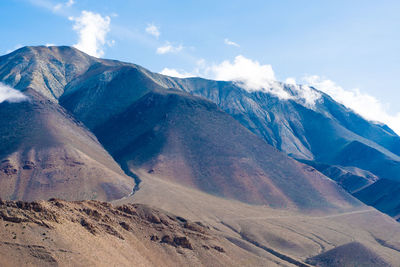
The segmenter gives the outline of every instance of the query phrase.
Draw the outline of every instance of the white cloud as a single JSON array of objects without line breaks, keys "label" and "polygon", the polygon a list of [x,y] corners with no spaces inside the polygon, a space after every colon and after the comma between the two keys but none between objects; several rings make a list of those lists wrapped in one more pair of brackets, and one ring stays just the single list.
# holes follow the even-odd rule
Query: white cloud
[{"label": "white cloud", "polygon": [[276,80],[274,72],[271,65],[261,65],[258,61],[254,61],[245,57],[241,55],[235,57],[233,62],[226,60],[219,64],[211,66],[211,70],[215,79],[219,80],[238,81],[242,82],[248,89],[253,90],[260,90],[264,88],[269,87],[271,81],[275,81]]},{"label": "white cloud", "polygon": [[249,91],[262,91],[269,92],[281,98],[286,99],[292,97],[283,88],[281,84],[276,81],[275,74],[270,64],[263,65],[256,61],[247,58],[241,55],[235,57],[234,62],[224,61],[222,63],[214,65],[206,69],[206,73],[209,77],[217,80],[234,81]]},{"label": "white cloud", "polygon": [[55,44],[51,43],[46,43],[45,45],[46,47],[55,46]]},{"label": "white cloud", "polygon": [[291,77],[288,77],[285,81],[286,84],[291,85],[297,85],[296,79]]},{"label": "white cloud", "polygon": [[19,91],[14,89],[11,87],[4,84],[0,82],[0,103],[1,103],[5,101],[12,103],[15,103],[25,101],[29,98]]},{"label": "white cloud", "polygon": [[224,41],[225,44],[231,46],[240,47],[240,45],[235,42],[232,41],[227,38],[225,38]]},{"label": "white cloud", "polygon": [[232,81],[242,88],[250,92],[259,91],[268,93],[285,100],[293,100],[309,108],[313,109],[316,103],[321,96],[319,92],[311,88],[307,85],[297,85],[295,78],[289,78],[283,83],[277,81],[274,71],[271,65],[267,64],[261,64],[257,61],[239,55],[234,58],[232,62],[228,60],[215,64],[209,64],[203,59],[198,60],[195,67],[192,72],[188,72],[181,70],[166,68],[162,70],[161,74],[182,78],[193,77],[197,76],[217,80]]},{"label": "white cloud", "polygon": [[79,37],[78,43],[73,46],[83,51],[90,55],[97,57],[100,57],[104,55],[104,46],[106,43],[106,38],[107,34],[110,30],[110,24],[111,20],[109,16],[104,16],[104,17],[99,14],[88,11],[82,11],[80,17],[69,17],[70,20],[75,22],[72,28],[78,33]]},{"label": "white cloud", "polygon": [[295,100],[299,103],[300,103],[309,108],[314,109],[317,102],[321,97],[321,93],[317,91],[307,85],[301,85],[297,84],[296,79],[291,77],[288,77],[285,81],[284,83],[292,90],[293,98]]},{"label": "white cloud", "polygon": [[321,93],[315,90],[309,86],[308,85],[288,84],[288,85],[292,91],[293,95],[293,99],[298,103],[302,104],[302,105],[311,109],[314,109],[319,99],[321,99]]},{"label": "white cloud", "polygon": [[160,73],[164,75],[173,77],[182,78],[195,77],[196,75],[187,72],[181,71],[179,71],[175,69],[168,68],[164,68]]},{"label": "white cloud", "polygon": [[174,69],[165,68],[161,73],[167,75],[181,78],[197,76],[218,80],[232,81],[250,92],[255,91],[261,91],[270,93],[282,99],[293,100],[313,110],[316,104],[321,99],[321,93],[310,87],[313,87],[329,95],[335,100],[353,110],[367,120],[384,123],[393,129],[398,134],[400,134],[400,113],[393,115],[389,114],[387,107],[374,97],[370,95],[363,93],[358,89],[346,90],[335,84],[332,80],[323,79],[318,76],[306,76],[300,80],[303,85],[299,85],[294,78],[287,78],[284,83],[277,82],[272,66],[267,64],[263,65],[258,62],[239,55],[232,62],[227,60],[217,64],[209,64],[203,59],[199,60],[192,72],[178,71]]},{"label": "white cloud", "polygon": [[156,53],[159,54],[173,53],[177,53],[181,51],[183,48],[183,46],[182,45],[174,46],[169,42],[165,42],[167,43],[163,46],[157,48]]},{"label": "white cloud", "polygon": [[400,113],[393,115],[389,114],[387,108],[379,100],[372,96],[362,92],[359,89],[347,90],[336,84],[332,81],[327,79],[324,79],[316,75],[311,76],[307,76],[303,78],[304,82],[329,95],[335,100],[353,110],[368,120],[380,122],[387,124],[390,127],[398,134],[400,134]]},{"label": "white cloud", "polygon": [[315,105],[318,100],[321,99],[321,94],[317,91],[307,85],[295,85],[295,87],[297,90],[297,97],[295,97],[299,100],[304,100],[305,104],[304,102],[305,106],[306,106],[310,108],[314,108]]},{"label": "white cloud", "polygon": [[54,11],[58,11],[64,8],[68,8],[72,6],[74,3],[75,5],[75,1],[73,0],[68,0],[68,1],[64,3],[60,3],[54,6],[53,9]]},{"label": "white cloud", "polygon": [[152,24],[148,24],[148,25],[145,30],[147,33],[157,38],[160,36],[160,32],[158,27],[156,25]]},{"label": "white cloud", "polygon": [[195,69],[191,72],[179,71],[172,69],[165,68],[162,72],[162,74],[178,77],[190,77],[197,76],[217,80],[232,81],[246,90],[250,92],[255,91],[262,91],[270,93],[282,99],[291,99],[293,98],[284,88],[282,84],[277,81],[271,65],[263,65],[258,62],[247,58],[241,55],[237,55],[232,63],[228,60],[222,62],[218,64],[207,64],[205,60],[201,59],[197,61]]}]

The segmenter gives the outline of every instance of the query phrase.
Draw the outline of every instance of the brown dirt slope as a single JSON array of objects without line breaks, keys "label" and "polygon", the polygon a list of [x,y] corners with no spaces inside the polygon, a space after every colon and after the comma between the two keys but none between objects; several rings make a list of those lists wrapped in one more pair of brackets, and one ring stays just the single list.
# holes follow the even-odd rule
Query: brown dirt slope
[{"label": "brown dirt slope", "polygon": [[378,255],[376,253],[365,246],[357,242],[352,242],[347,244],[337,247],[314,257],[310,258],[307,262],[313,265],[331,267],[349,267],[364,266],[379,267],[388,266],[390,265],[386,262]]},{"label": "brown dirt slope", "polygon": [[311,167],[299,163],[266,143],[248,130],[210,101],[181,92],[170,90],[159,92],[150,92],[132,105],[124,112],[112,118],[100,127],[96,128],[94,132],[107,151],[124,167],[134,173],[143,168],[151,175],[162,177],[169,181],[219,196],[255,204],[266,204],[272,207],[310,209],[324,209],[347,208],[361,205],[359,201],[349,195],[335,183]]},{"label": "brown dirt slope", "polygon": [[144,205],[130,204],[114,207],[105,202],[90,201],[70,202],[53,199],[49,201],[27,202],[0,201],[0,266],[141,266],[258,266],[267,264],[274,266],[280,262],[278,258],[274,262],[247,252],[232,244],[208,227],[200,223],[192,222],[185,219]]},{"label": "brown dirt slope", "polygon": [[142,179],[141,189],[132,196],[115,202],[116,204],[141,203],[157,207],[189,219],[193,221],[200,221],[216,229],[234,244],[250,252],[263,257],[274,255],[287,263],[295,261],[304,263],[307,259],[348,243],[356,241],[372,250],[392,266],[397,266],[400,261],[400,225],[392,218],[370,207],[365,206],[352,208],[346,211],[314,211],[310,213],[302,211],[296,211],[270,208],[264,205],[251,205],[210,195],[195,189],[176,184],[165,179],[148,173],[144,168],[143,171],[138,173]]},{"label": "brown dirt slope", "polygon": [[47,199],[51,197],[58,197],[71,200],[91,199],[110,200],[121,198],[129,194],[134,186],[133,179],[125,175],[118,165],[104,149],[93,134],[57,104],[45,98],[33,90],[29,90],[29,101],[18,103],[12,103],[4,102],[0,104],[0,197],[4,199],[17,200],[26,200]]}]

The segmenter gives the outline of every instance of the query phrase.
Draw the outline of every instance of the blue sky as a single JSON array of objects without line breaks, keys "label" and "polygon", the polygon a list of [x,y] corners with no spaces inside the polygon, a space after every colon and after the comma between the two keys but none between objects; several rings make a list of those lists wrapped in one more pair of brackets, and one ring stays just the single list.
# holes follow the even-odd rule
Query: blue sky
[{"label": "blue sky", "polygon": [[[0,55],[22,45],[74,45],[91,54],[135,63],[157,72],[201,75],[212,78],[228,76],[216,74],[214,70],[224,62],[240,69],[242,61],[235,61],[240,54],[246,60],[249,69],[262,70],[272,68],[266,77],[284,81],[290,77],[301,83],[307,83],[319,87],[369,119],[380,120],[400,130],[400,88],[400,1],[282,0],[176,1],[96,0],[0,0],[0,32],[3,40],[0,44]],[[84,29],[88,18],[99,27]]]}]

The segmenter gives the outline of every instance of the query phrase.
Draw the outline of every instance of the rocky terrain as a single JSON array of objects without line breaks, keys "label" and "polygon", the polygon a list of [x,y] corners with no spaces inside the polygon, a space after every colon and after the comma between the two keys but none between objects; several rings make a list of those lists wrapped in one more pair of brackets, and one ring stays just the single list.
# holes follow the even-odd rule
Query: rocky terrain
[{"label": "rocky terrain", "polygon": [[[394,240],[385,242],[379,239],[383,232],[369,232],[375,237],[375,242],[367,241],[360,230],[353,232],[361,242],[344,241],[339,235],[349,231],[342,227],[351,224],[353,214],[371,212],[368,210],[332,216],[310,216],[278,213],[272,210],[268,213],[259,209],[256,214],[265,218],[258,217],[256,221],[247,216],[253,211],[248,211],[229,218],[223,218],[218,223],[193,221],[143,204],[130,204],[112,205],[108,202],[88,201],[69,202],[57,199],[47,201],[30,202],[16,201],[0,201],[0,266],[85,266],[89,265],[102,266],[116,265],[123,266],[139,265],[148,266],[174,266],[179,265],[202,266],[340,266],[353,266],[361,263],[365,266],[394,266],[400,255],[390,255],[390,251],[400,251],[400,244]],[[319,247],[318,255],[307,258],[305,252],[313,248],[313,243]],[[332,222],[336,217],[348,221],[340,228]],[[313,221],[314,229],[307,233],[303,227],[307,221]],[[260,219],[264,221],[264,231],[260,226]],[[228,209],[238,209],[229,204]],[[393,230],[393,226],[387,223],[388,228]],[[296,218],[301,218],[299,223],[295,223]],[[208,216],[204,212],[198,216]],[[331,223],[326,223],[325,219],[330,219]],[[337,242],[345,244],[335,246]],[[214,215],[221,216],[217,211]],[[195,211],[199,207],[194,205]]]},{"label": "rocky terrain", "polygon": [[69,202],[56,199],[38,202],[6,201],[0,201],[0,266],[72,266],[106,266],[115,265],[122,266],[135,265],[158,266],[195,265],[220,266],[233,265],[240,266],[261,264],[261,258],[251,257],[245,252],[232,245],[213,230],[201,223],[191,222],[181,217],[150,208],[144,205],[131,204],[114,207],[106,202],[89,201]]}]

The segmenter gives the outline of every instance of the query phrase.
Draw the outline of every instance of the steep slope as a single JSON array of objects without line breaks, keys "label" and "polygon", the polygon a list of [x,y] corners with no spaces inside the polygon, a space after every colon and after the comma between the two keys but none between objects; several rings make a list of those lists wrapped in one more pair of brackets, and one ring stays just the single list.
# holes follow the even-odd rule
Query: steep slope
[{"label": "steep slope", "polygon": [[[117,113],[148,91],[163,88],[174,88],[188,92],[192,94],[205,97],[219,105],[223,110],[230,114],[250,130],[264,139],[270,144],[296,158],[349,167],[358,167],[372,172],[382,178],[391,179],[400,179],[397,169],[389,168],[374,169],[367,167],[372,160],[383,167],[388,161],[400,163],[400,138],[386,126],[369,122],[333,100],[325,94],[318,92],[321,96],[312,107],[306,105],[292,85],[280,85],[297,100],[284,100],[265,92],[249,92],[231,82],[223,82],[213,81],[197,78],[181,79],[168,77],[150,72],[138,66],[131,64],[119,65],[111,67],[112,63],[103,63],[90,70],[81,78],[67,86],[66,94],[62,97],[62,103],[81,119],[85,118],[90,128],[94,127],[95,121],[102,122],[109,116]],[[382,156],[376,155],[363,166],[354,162],[343,163],[341,157],[344,152],[348,156],[349,151],[343,152],[344,147],[355,141],[359,142],[376,150]],[[88,108],[82,103],[88,103],[87,97],[99,94],[102,99],[97,99],[95,106],[104,111],[98,118],[91,118],[91,123],[86,116],[93,116],[93,112],[87,112],[95,107]],[[111,94],[118,94],[122,106],[118,107],[108,103],[109,97],[114,98]],[[354,159],[361,156],[352,152]],[[106,90],[109,86],[118,90]],[[104,89],[108,94],[101,94]],[[127,88],[136,88],[128,91]]]},{"label": "steep slope", "polygon": [[327,95],[314,89],[310,89],[321,96],[312,105],[307,104],[302,96],[298,93],[301,87],[292,85],[279,84],[293,99],[282,99],[270,93],[261,91],[249,92],[232,82],[222,82],[193,78],[183,79],[164,77],[160,83],[167,87],[173,87],[180,88],[193,94],[205,97],[216,103],[224,110],[236,118],[244,125],[279,149],[298,158],[318,159],[322,157],[319,147],[327,146],[317,139],[322,129],[316,127],[326,123],[333,131],[325,138],[339,137],[345,140],[360,139],[365,142],[372,141],[366,144],[372,146],[379,146],[400,156],[400,137],[387,127],[367,121],[349,109],[336,102]]},{"label": "steep slope", "polygon": [[313,169],[295,161],[268,145],[210,102],[179,91],[164,91],[147,93],[122,113],[113,117],[103,125],[94,129],[94,132],[104,146],[121,165],[133,172],[143,169],[152,174],[163,177],[169,181],[204,191],[216,195],[256,204],[265,204],[276,207],[296,207],[304,209],[317,209],[339,207],[349,207],[358,204],[335,184]]},{"label": "steep slope", "polygon": [[112,66],[103,64],[97,64],[92,67],[86,72],[66,86],[65,92],[60,99],[60,104],[73,113],[79,120],[84,121],[87,126],[91,129],[103,123],[113,116],[122,112],[129,106],[146,93],[150,91],[163,88],[149,78],[144,69],[133,64],[127,65],[116,65]]},{"label": "steep slope", "polygon": [[[297,94],[291,93],[296,99],[285,100],[266,92],[248,92],[232,83],[203,80],[198,78],[186,79],[173,78],[174,82],[180,84],[176,86],[197,95],[205,97],[216,103],[225,111],[230,114],[252,131],[263,138],[270,144],[296,158],[311,160],[332,164],[338,163],[338,156],[346,145],[356,141],[374,149],[388,157],[390,160],[399,161],[400,149],[400,138],[388,128],[366,121],[358,115],[333,100],[325,94],[318,92],[321,96],[312,107],[303,104]],[[294,91],[291,85],[281,85],[289,93]],[[398,179],[398,175],[394,176],[390,173],[382,175],[393,176],[387,179]],[[384,163],[386,159],[379,159],[379,163]],[[165,86],[172,86],[167,82]],[[354,157],[361,157],[355,153]]]},{"label": "steep slope", "polygon": [[39,46],[37,47],[24,47],[6,55],[0,57],[0,80],[9,85],[15,88],[23,91],[27,88],[31,88],[40,93],[44,96],[54,101],[63,94],[65,85],[70,81],[89,68],[93,64],[99,60],[95,59],[76,49],[69,47],[54,47]]},{"label": "steep slope", "polygon": [[[369,122],[321,92],[313,90],[320,95],[314,106],[307,105],[299,94],[301,87],[283,84],[279,85],[295,98],[287,100],[280,99],[270,93],[261,91],[249,92],[234,83],[208,80],[197,78],[179,79],[152,73],[137,65],[115,61],[93,58],[73,48],[67,47],[41,47],[24,47],[10,54],[0,57],[0,80],[20,90],[29,87],[52,99],[62,97],[65,106],[80,118],[85,118],[90,128],[94,127],[86,116],[94,116],[87,112],[100,108],[106,115],[101,114],[99,119],[93,118],[89,120],[105,121],[108,117],[118,113],[149,91],[164,88],[173,88],[206,98],[214,102],[223,110],[230,114],[253,132],[263,138],[270,144],[296,158],[315,160],[322,162],[334,161],[334,156],[342,150],[324,153],[331,148],[340,148],[353,141],[361,142],[398,161],[400,152],[400,138],[386,126]],[[107,101],[111,98],[121,102],[120,107]],[[320,136],[328,132],[323,128],[329,128],[329,132],[322,141]],[[332,142],[325,142],[326,138]]]},{"label": "steep slope", "polygon": [[[122,113],[136,101],[145,94],[149,92],[155,91],[166,90],[160,84],[160,79],[164,77],[151,73],[140,67],[135,65],[113,61],[96,59],[83,54],[67,47],[55,48],[40,47],[23,49],[11,57],[15,60],[18,54],[22,54],[22,58],[28,57],[32,62],[33,73],[37,73],[41,66],[52,69],[44,62],[52,57],[57,57],[58,62],[64,62],[57,66],[62,69],[58,72],[63,72],[66,65],[73,67],[66,68],[74,70],[68,77],[59,92],[63,92],[55,97],[55,101],[60,98],[60,103],[74,114],[78,119],[83,121],[85,125],[92,129],[96,129],[101,125]],[[257,184],[252,184],[254,188],[245,193],[242,200],[247,199],[246,201],[261,203],[264,201],[263,193],[259,191],[258,196],[253,196],[248,199],[248,193],[257,189]],[[209,192],[219,193],[224,190],[217,187],[226,185],[210,184],[202,188]],[[278,202],[282,205],[295,206],[307,206],[299,203],[294,204],[289,200],[285,200],[283,196]],[[44,93],[40,90],[48,90],[51,92],[56,90],[52,82],[50,87],[41,86],[39,90],[33,89],[48,97],[48,93]],[[247,162],[241,162],[236,164],[236,169],[240,169]],[[84,57],[85,64],[80,64],[78,59],[76,63],[74,59]],[[201,163],[203,158],[196,158],[195,160],[203,165],[201,168],[205,168],[206,163]],[[239,193],[230,192],[225,195],[230,196],[239,195]],[[257,173],[258,166],[253,166],[252,173]],[[69,58],[63,60],[63,54],[71,54]],[[201,172],[197,170],[193,177],[198,177]],[[120,161],[124,169],[129,172],[128,168]],[[309,200],[304,200],[307,205],[311,204]],[[32,50],[35,51],[32,56],[28,56]],[[234,170],[239,173],[245,170]],[[45,71],[47,75],[53,71]],[[122,131],[119,131],[122,135],[127,134]],[[285,173],[280,173],[281,177],[285,176]],[[297,201],[302,198],[298,194]],[[210,177],[211,173],[203,175]],[[23,69],[22,74],[28,71]],[[227,177],[227,170],[224,170],[225,174]],[[10,55],[3,57],[8,59]],[[6,61],[8,66],[10,61]],[[20,67],[10,69],[20,69]],[[315,201],[315,203],[320,203],[320,201]],[[225,144],[226,148],[230,145]],[[118,155],[112,155],[118,158]],[[269,187],[269,190],[275,191]],[[244,154],[243,158],[247,158]],[[280,185],[284,188],[284,184]],[[293,196],[297,194],[293,192]],[[106,148],[111,151],[111,148]]]},{"label": "steep slope", "polygon": [[359,199],[368,205],[374,206],[374,207],[383,212],[388,214],[393,217],[400,222],[400,200],[398,196],[400,195],[400,182],[385,179],[381,179],[375,183],[353,194]]},{"label": "steep slope", "polygon": [[58,197],[66,199],[91,199],[110,200],[120,198],[129,194],[134,186],[134,181],[125,175],[120,168],[98,142],[95,136],[57,104],[50,101],[32,89],[28,89],[29,101],[18,103],[10,103],[6,102],[0,103],[0,197],[4,199],[21,199],[25,200],[46,199],[53,197]]},{"label": "steep slope", "polygon": [[334,180],[345,189],[352,194],[365,188],[379,180],[380,178],[370,172],[354,167],[344,167],[337,165],[332,165],[320,163],[314,161],[310,161],[302,160],[301,162],[305,163],[317,169],[322,173],[328,177],[332,178]]},{"label": "steep slope", "polygon": [[[294,99],[284,100],[265,92],[249,92],[230,82],[211,81],[198,78],[183,79],[164,77],[158,81],[166,87],[175,87],[206,98],[216,103],[221,108],[236,119],[243,125],[273,146],[297,159],[309,164],[341,184],[350,192],[355,192],[375,182],[379,179],[388,179],[396,182],[400,180],[400,159],[399,155],[400,139],[389,127],[368,121],[336,102],[326,94],[318,92],[321,96],[311,107],[302,102],[297,95],[293,94]],[[381,199],[379,209],[388,212],[384,207],[391,207],[394,200],[397,204],[400,200],[399,194],[384,191],[390,195]],[[291,85],[281,85],[289,93],[295,91]],[[376,205],[374,201],[368,201],[364,196],[362,200],[369,204]],[[378,185],[372,189],[376,194],[383,195],[375,190],[382,187]],[[346,169],[346,175],[338,169]],[[389,213],[396,216],[393,210]],[[364,176],[374,177],[372,180]],[[327,169],[326,165],[333,168]]]},{"label": "steep slope", "polygon": [[[400,162],[400,138],[386,126],[369,122],[333,100],[327,95],[312,89],[320,97],[312,106],[303,98],[299,86],[280,84],[293,98],[285,100],[265,91],[249,92],[232,82],[214,81],[197,78],[179,79],[153,73],[137,65],[115,61],[93,58],[73,48],[65,47],[26,47],[0,58],[0,79],[22,91],[28,85],[53,101],[60,100],[61,104],[91,129],[99,127],[108,120],[121,113],[146,93],[173,88],[206,98],[214,102],[223,110],[232,116],[244,126],[273,146],[297,159],[308,162],[320,171],[327,170],[319,167],[328,165],[333,167],[326,174],[343,185],[350,192],[357,191],[381,178],[393,180],[400,180],[398,166]],[[366,159],[360,151],[372,151]],[[366,173],[375,179],[367,179],[359,172]],[[346,176],[340,170],[346,169]],[[351,149],[356,144],[358,149]]]},{"label": "steep slope", "polygon": [[336,156],[335,162],[342,165],[347,166],[356,166],[362,169],[367,169],[382,178],[398,181],[400,182],[400,161],[398,157],[395,158],[380,151],[359,141],[352,141],[344,146],[340,152]]},{"label": "steep slope", "polygon": [[[247,128],[280,150],[287,153],[293,157],[309,164],[341,184],[350,192],[355,192],[375,182],[379,179],[387,179],[395,181],[400,180],[399,164],[400,138],[387,126],[367,121],[349,109],[336,102],[326,94],[313,90],[321,96],[311,107],[298,93],[299,86],[281,84],[282,88],[292,95],[292,99],[285,100],[266,92],[248,92],[234,83],[208,80],[197,78],[182,79],[153,74],[152,79],[166,88],[174,87],[211,100]],[[396,194],[385,198],[398,201],[400,197]],[[382,206],[391,206],[389,202],[381,205]]]}]

